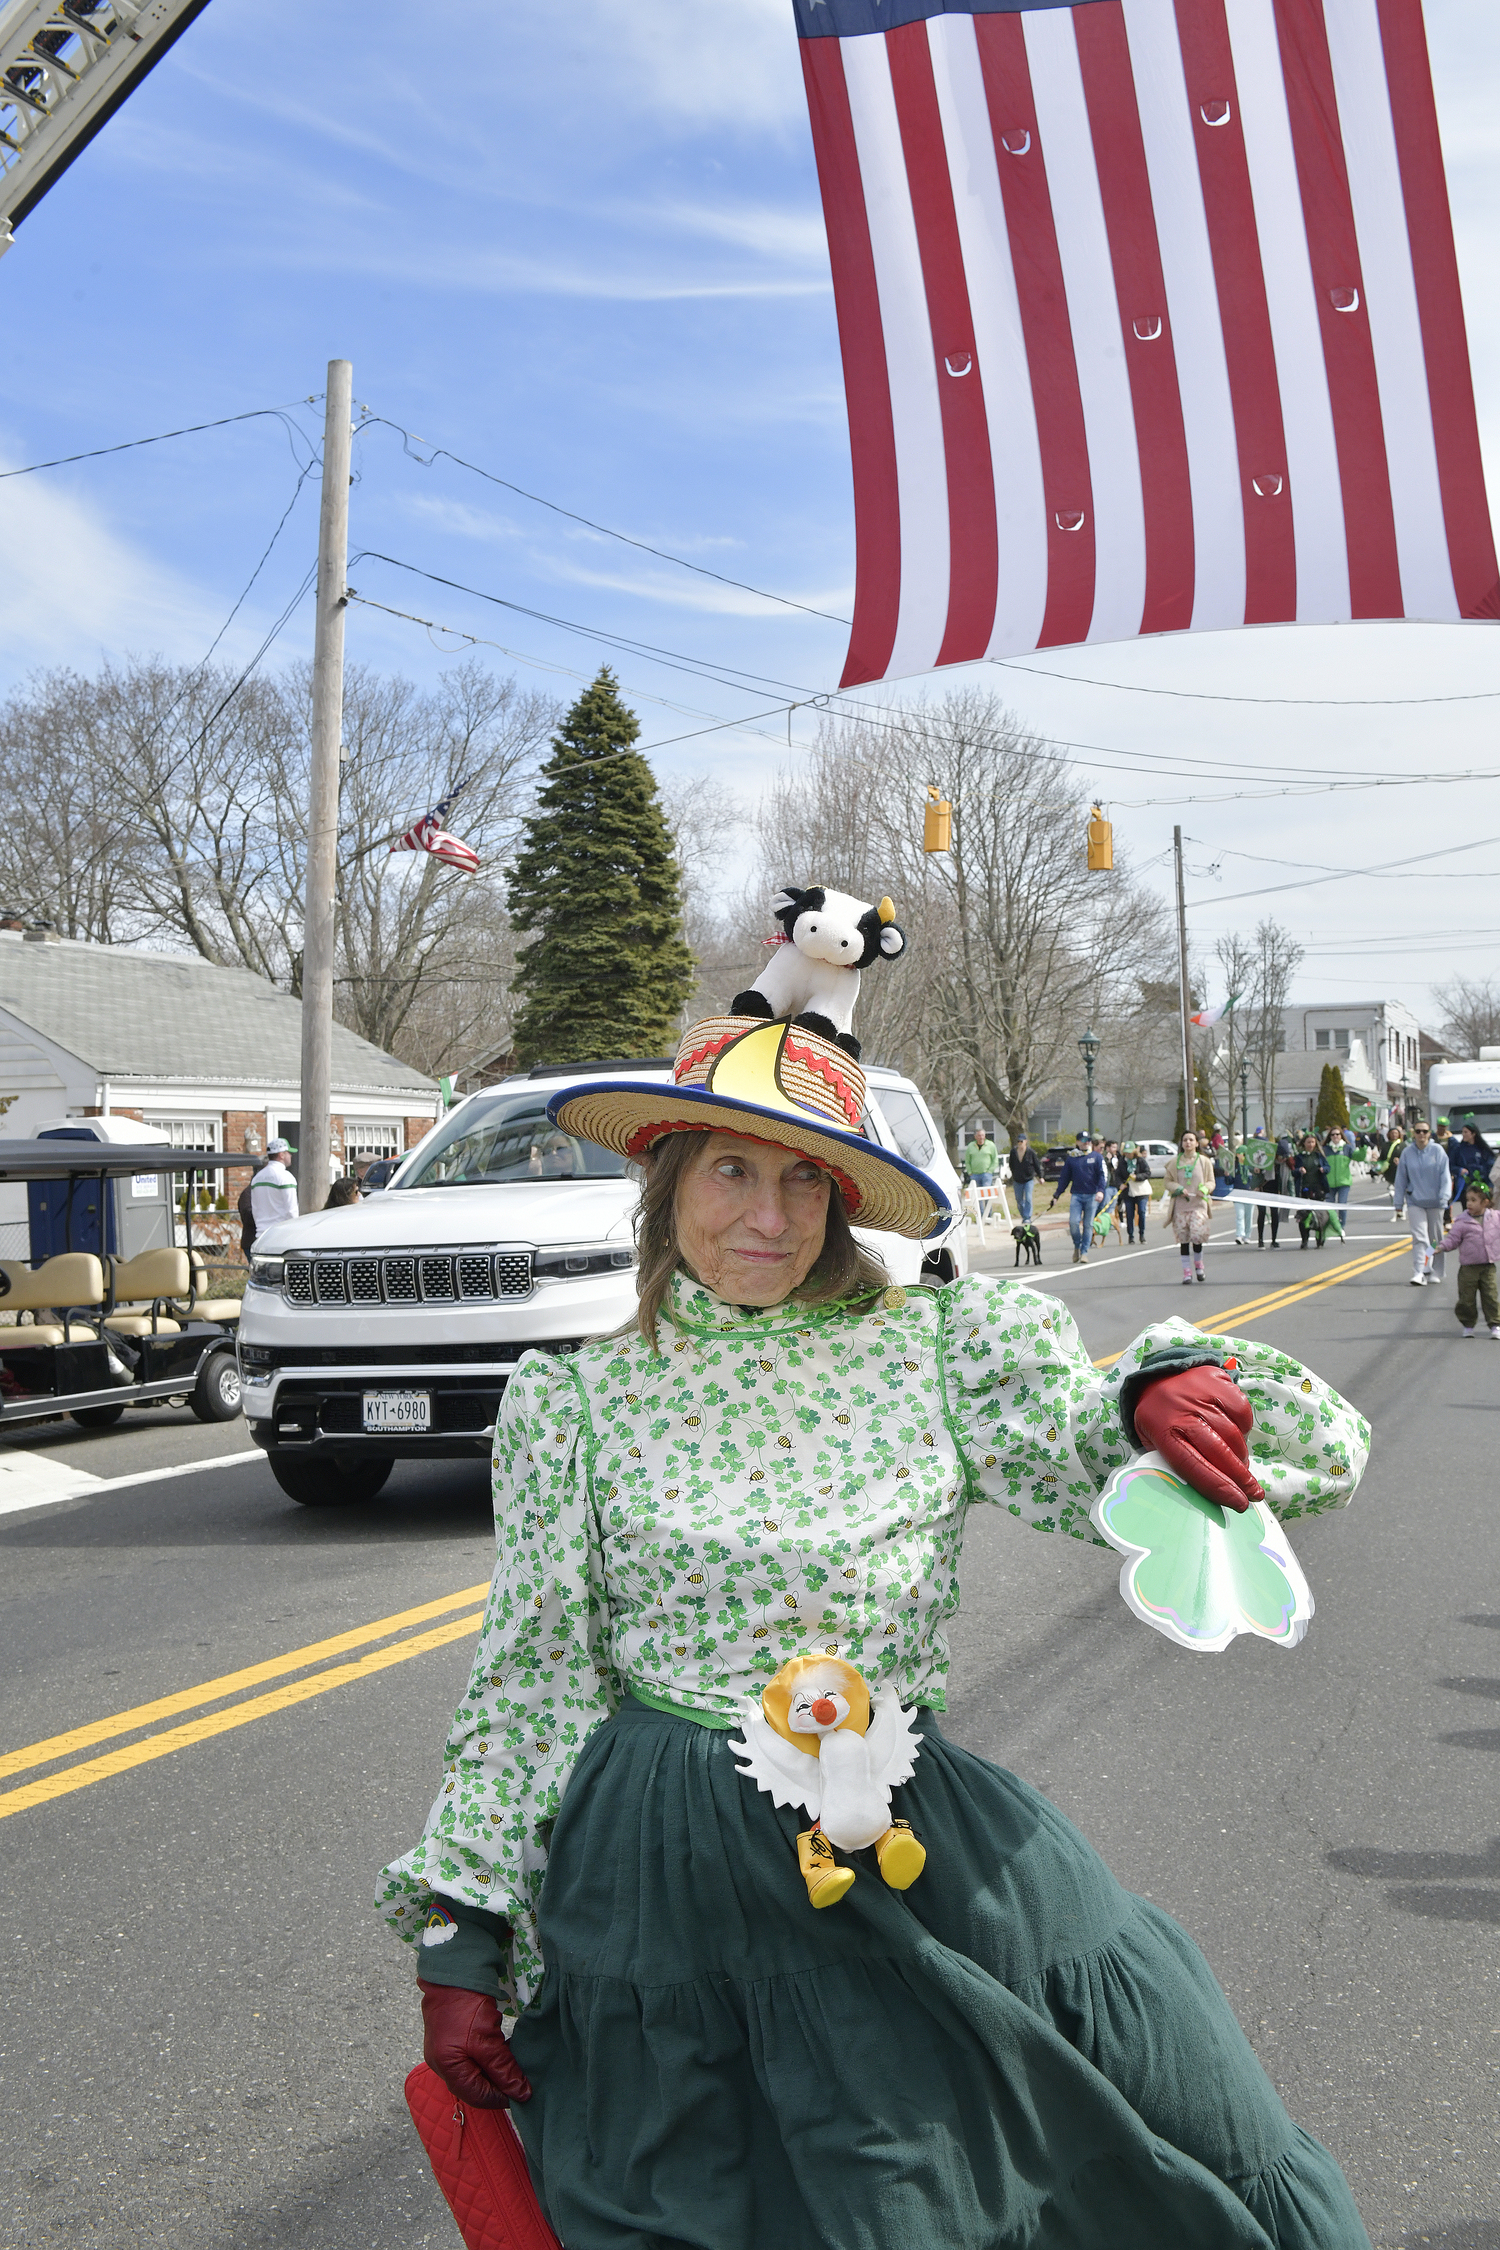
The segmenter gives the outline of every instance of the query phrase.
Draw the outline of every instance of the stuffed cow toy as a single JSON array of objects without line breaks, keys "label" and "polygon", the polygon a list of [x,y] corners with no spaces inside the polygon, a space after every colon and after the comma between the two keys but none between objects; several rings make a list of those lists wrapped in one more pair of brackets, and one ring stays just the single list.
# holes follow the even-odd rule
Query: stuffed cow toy
[{"label": "stuffed cow toy", "polygon": [[880,959],[895,959],[905,950],[905,935],[895,923],[893,903],[885,897],[875,906],[830,889],[815,887],[803,890],[782,889],[772,902],[772,913],[781,926],[772,960],[748,989],[735,995],[730,1013],[788,1020],[834,1041],[858,1061],[861,1045],[852,1032],[853,1013],[860,987],[860,971]]}]

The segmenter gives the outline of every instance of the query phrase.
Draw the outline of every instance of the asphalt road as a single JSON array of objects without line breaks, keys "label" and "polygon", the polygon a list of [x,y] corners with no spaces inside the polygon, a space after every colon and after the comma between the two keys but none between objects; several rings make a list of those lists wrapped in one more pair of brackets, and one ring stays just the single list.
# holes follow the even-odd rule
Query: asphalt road
[{"label": "asphalt road", "polygon": [[[181,1706],[0,1770],[0,1840],[13,1933],[0,1976],[0,2079],[6,2088],[0,2199],[2,2249],[381,2250],[458,2241],[406,2119],[400,2083],[419,2050],[409,1961],[369,1912],[373,1872],[418,1832],[436,1781],[441,1734],[463,1680],[492,1543],[484,1472],[442,1465],[401,1470],[369,1507],[324,1515],[289,1503],[257,1460],[117,1487],[110,1479],[242,1453],[245,1431],[159,1411],[92,1438],[55,1424],[0,1439],[0,1752],[15,1751],[169,1696]],[[1500,1344],[1459,1344],[1447,1289],[1409,1290],[1401,1257],[1287,1301],[1390,1243],[1389,1214],[1362,1227],[1381,1239],[1313,1252],[1212,1249],[1208,1285],[1183,1292],[1170,1247],[1067,1266],[1049,1237],[1042,1281],[1064,1295],[1097,1357],[1118,1351],[1147,1320],[1182,1311],[1201,1321],[1275,1297],[1232,1323],[1309,1359],[1373,1418],[1373,1464],[1352,1509],[1298,1528],[1294,1541],[1318,1600],[1310,1636],[1293,1654],[1239,1640],[1220,1658],[1178,1652],[1129,1616],[1109,1557],[1035,1536],[998,1513],[970,1518],[950,1731],[1046,1788],[1129,1882],[1174,1912],[1203,1946],[1292,2111],[1343,2161],[1376,2245],[1500,2250],[1497,2109],[1500,1941],[1500,1611],[1492,1521]],[[4,1795],[71,1776],[85,1785],[17,1805]],[[64,1495],[29,1506],[21,1471]],[[110,1488],[65,1489],[80,1469]]]}]

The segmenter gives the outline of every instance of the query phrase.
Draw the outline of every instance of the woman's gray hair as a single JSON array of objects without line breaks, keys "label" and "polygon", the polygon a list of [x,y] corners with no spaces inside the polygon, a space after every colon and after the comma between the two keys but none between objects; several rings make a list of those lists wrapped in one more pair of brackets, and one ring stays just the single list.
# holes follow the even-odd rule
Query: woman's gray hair
[{"label": "woman's gray hair", "polygon": [[[638,1258],[638,1307],[635,1324],[653,1350],[657,1349],[657,1323],[674,1274],[685,1269],[676,1233],[675,1208],[678,1188],[695,1155],[703,1149],[706,1135],[682,1130],[658,1140],[644,1163],[644,1181],[634,1223]],[[880,1259],[854,1241],[841,1191],[836,1182],[830,1181],[824,1245],[803,1283],[791,1293],[795,1301],[809,1305],[868,1298],[888,1286],[889,1276]]]}]

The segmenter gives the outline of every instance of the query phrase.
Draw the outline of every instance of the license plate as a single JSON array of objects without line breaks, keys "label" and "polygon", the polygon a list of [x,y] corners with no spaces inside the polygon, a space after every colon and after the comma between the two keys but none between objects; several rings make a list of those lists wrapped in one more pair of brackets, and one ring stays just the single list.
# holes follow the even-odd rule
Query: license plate
[{"label": "license plate", "polygon": [[417,1391],[368,1391],[363,1394],[363,1427],[366,1432],[393,1433],[427,1432],[432,1426],[431,1393]]}]

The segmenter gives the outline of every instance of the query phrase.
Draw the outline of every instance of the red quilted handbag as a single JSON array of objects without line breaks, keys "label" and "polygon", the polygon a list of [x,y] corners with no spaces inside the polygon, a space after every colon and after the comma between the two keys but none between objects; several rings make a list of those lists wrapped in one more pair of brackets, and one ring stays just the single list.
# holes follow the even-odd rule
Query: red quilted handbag
[{"label": "red quilted handbag", "polygon": [[466,2109],[425,2062],[412,2069],[405,2083],[406,2103],[467,2250],[562,2250],[537,2203],[523,2150],[505,2110]]}]

